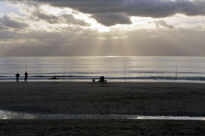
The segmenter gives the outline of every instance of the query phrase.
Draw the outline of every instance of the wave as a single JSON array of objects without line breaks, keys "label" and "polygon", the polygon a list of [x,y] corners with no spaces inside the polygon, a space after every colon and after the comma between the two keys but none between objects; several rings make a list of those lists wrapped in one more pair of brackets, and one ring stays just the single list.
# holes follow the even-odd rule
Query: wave
[{"label": "wave", "polygon": [[[120,74],[122,75],[123,73],[130,74],[177,74],[175,73],[180,74],[190,74],[199,75],[204,74],[205,76],[205,72],[198,72],[182,71],[160,71],[144,70],[131,70],[127,71],[119,70],[113,70],[115,71],[110,71],[94,72],[53,72],[47,73],[49,72],[45,73],[32,73],[29,75],[34,76],[39,76],[37,77],[44,76],[56,76],[73,75],[98,75],[99,73],[108,74],[116,74],[120,75]],[[14,73],[0,73],[0,77],[10,76],[14,76],[16,74]],[[22,74],[23,76],[23,73]]]},{"label": "wave", "polygon": [[[176,80],[199,81],[205,81],[205,77],[203,76],[195,76],[197,77],[189,76],[177,76],[179,77],[173,76],[141,76],[125,77],[121,77],[117,76],[115,77],[109,76],[104,77],[109,80],[141,80]],[[98,76],[87,76],[79,75],[81,76],[75,75],[64,76],[60,75],[51,75],[53,76],[45,75],[35,75],[33,76],[29,76],[29,80],[47,80],[51,79],[68,80],[86,80],[97,79],[100,77]],[[0,76],[0,80],[15,80],[15,77],[11,76]],[[19,78],[22,79],[23,79],[23,77]]]}]

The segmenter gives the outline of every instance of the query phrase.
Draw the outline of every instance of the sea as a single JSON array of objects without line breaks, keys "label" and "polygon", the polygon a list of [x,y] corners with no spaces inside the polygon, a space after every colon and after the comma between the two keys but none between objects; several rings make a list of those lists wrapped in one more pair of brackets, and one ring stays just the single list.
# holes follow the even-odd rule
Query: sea
[{"label": "sea", "polygon": [[205,57],[176,57],[142,56],[97,56],[81,57],[74,56],[76,57],[0,57],[0,81],[15,81],[15,74],[20,72],[20,80],[23,80],[26,70],[29,74],[29,81],[81,81],[90,82],[94,79],[98,80],[99,76],[104,76],[107,81],[112,82],[173,82],[196,82],[205,83]]}]

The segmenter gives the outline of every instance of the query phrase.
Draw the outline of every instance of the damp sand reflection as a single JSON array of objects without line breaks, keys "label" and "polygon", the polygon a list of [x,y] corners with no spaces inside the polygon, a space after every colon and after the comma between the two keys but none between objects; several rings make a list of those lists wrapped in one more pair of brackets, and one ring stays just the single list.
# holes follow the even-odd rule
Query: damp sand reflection
[{"label": "damp sand reflection", "polygon": [[151,116],[133,115],[113,114],[104,114],[106,115],[98,114],[47,114],[33,113],[17,112],[0,110],[0,119],[120,119],[137,120],[192,120],[201,121],[205,121],[205,117],[199,117],[181,116]]}]

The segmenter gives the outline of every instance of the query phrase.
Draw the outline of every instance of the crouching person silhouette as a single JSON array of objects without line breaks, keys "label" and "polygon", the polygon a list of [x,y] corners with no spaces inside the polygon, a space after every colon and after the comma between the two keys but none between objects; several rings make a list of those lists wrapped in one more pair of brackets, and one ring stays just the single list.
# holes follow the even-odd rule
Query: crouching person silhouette
[{"label": "crouching person silhouette", "polygon": [[104,76],[102,76],[100,77],[98,82],[101,83],[107,83],[107,80],[105,80]]}]

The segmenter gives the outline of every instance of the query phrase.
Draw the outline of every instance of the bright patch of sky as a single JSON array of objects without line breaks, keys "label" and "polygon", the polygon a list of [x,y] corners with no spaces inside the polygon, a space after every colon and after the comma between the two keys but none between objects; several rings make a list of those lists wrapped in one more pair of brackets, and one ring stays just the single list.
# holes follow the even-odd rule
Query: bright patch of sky
[{"label": "bright patch of sky", "polygon": [[6,15],[12,13],[20,14],[19,9],[16,7],[12,7],[7,4],[6,1],[0,1],[0,15],[3,16],[1,15]]}]

